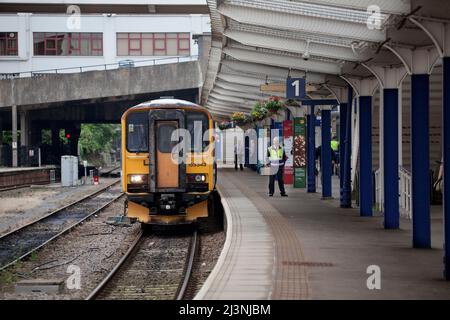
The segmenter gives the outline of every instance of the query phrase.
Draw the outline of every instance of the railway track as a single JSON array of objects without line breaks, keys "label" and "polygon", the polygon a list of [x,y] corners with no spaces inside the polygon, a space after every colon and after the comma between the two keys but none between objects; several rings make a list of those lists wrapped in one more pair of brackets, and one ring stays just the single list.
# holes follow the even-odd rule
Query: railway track
[{"label": "railway track", "polygon": [[91,293],[85,300],[97,299],[102,300],[169,300],[173,299],[182,300],[186,292],[191,274],[198,243],[197,233],[195,230],[190,236],[144,236],[141,232],[127,252],[108,275]]},{"label": "railway track", "polygon": [[87,196],[66,206],[62,207],[35,221],[18,229],[12,231],[0,237],[0,271],[23,259],[51,241],[70,230],[91,216],[97,213],[121,197],[122,193],[120,189],[111,188],[121,181],[118,180]]},{"label": "railway track", "polygon": [[121,165],[113,167],[113,168],[106,171],[101,172],[100,175],[104,177],[113,176],[121,175],[120,174]]},{"label": "railway track", "polygon": [[10,191],[14,190],[28,188],[32,186],[30,185],[26,184],[28,185],[21,185],[8,187],[2,188],[0,189],[0,193],[3,192]]},{"label": "railway track", "polygon": [[3,192],[15,190],[20,189],[30,188],[33,186],[44,186],[52,184],[54,182],[36,182],[38,183],[28,184],[18,185],[6,187],[0,188],[0,193]]}]

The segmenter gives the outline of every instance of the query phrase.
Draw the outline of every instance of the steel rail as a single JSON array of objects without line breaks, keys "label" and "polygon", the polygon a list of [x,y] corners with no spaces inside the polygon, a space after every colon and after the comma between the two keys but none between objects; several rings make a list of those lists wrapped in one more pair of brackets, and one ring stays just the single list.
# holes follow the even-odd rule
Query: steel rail
[{"label": "steel rail", "polygon": [[179,287],[175,296],[175,300],[183,300],[184,297],[191,277],[192,273],[193,266],[196,253],[198,244],[198,238],[197,231],[194,231],[191,240],[188,251],[188,256],[187,256],[183,279]]},{"label": "steel rail", "polygon": [[96,298],[103,289],[109,282],[121,267],[131,254],[138,246],[138,244],[140,241],[143,235],[143,231],[141,230],[136,237],[131,245],[122,257],[114,267],[108,274],[94,289],[85,299],[86,300],[92,300]]},{"label": "steel rail", "polygon": [[[182,279],[179,285],[174,297],[176,300],[180,300],[184,298],[192,273],[195,256],[197,251],[198,241],[197,231],[194,231],[192,235],[187,254]],[[84,300],[92,300],[99,296],[102,291],[114,277],[116,274],[133,253],[135,252],[141,242],[143,234],[142,230],[136,237],[126,252],[114,267],[108,274],[94,289]]]},{"label": "steel rail", "polygon": [[11,234],[37,223],[48,217],[74,206],[83,201],[96,196],[98,194],[103,192],[107,189],[120,182],[120,180],[118,180],[104,187],[89,194],[78,200],[76,200],[64,206],[54,210],[47,214],[41,217],[40,217],[36,220],[34,220],[27,224],[19,227],[6,233],[5,234],[0,236],[0,240],[7,236],[11,235]]},{"label": "steel rail", "polygon": [[[123,192],[118,195],[99,208],[96,209],[84,217],[61,231],[48,239],[44,242],[23,254],[19,257],[8,263],[3,266],[0,266],[0,271],[1,271],[20,261],[30,255],[57,238],[71,230],[92,216],[98,213],[103,210],[123,196]],[[115,182],[100,190],[77,201],[57,210],[46,216],[47,217],[62,211],[87,199],[105,191],[110,187],[120,182],[118,181]],[[1,239],[11,234],[22,230],[41,221],[44,217],[27,225],[19,228],[5,235],[0,238]]]}]

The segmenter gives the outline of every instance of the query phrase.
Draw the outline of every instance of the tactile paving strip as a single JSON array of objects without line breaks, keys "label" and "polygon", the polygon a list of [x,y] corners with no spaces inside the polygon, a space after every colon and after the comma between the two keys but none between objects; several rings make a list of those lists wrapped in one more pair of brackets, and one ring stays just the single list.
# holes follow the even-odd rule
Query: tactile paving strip
[{"label": "tactile paving strip", "polygon": [[240,190],[255,206],[263,217],[269,227],[274,240],[275,257],[273,279],[273,290],[269,299],[308,299],[310,291],[308,283],[307,267],[309,264],[305,261],[301,243],[294,230],[275,208],[267,201],[247,186],[240,181],[236,175],[222,170],[221,175],[222,180],[227,180],[232,182],[234,186]]}]

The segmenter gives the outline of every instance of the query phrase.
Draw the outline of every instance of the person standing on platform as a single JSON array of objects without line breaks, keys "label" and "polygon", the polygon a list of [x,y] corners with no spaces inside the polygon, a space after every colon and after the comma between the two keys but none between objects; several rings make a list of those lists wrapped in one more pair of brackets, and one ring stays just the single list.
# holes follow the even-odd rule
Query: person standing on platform
[{"label": "person standing on platform", "polygon": [[287,158],[284,148],[279,144],[279,137],[274,137],[272,145],[268,148],[267,155],[269,159],[270,164],[269,187],[269,196],[273,196],[274,192],[275,177],[278,181],[278,184],[280,191],[282,197],[286,197],[288,196],[285,191],[284,182],[284,168],[285,162]]},{"label": "person standing on platform", "polygon": [[336,167],[339,162],[339,142],[337,136],[333,136],[332,140],[331,141],[332,159],[332,175],[334,175]]},{"label": "person standing on platform", "polygon": [[234,154],[235,170],[238,170],[238,164],[241,171],[243,170],[243,149],[241,141],[237,141],[234,146]]}]

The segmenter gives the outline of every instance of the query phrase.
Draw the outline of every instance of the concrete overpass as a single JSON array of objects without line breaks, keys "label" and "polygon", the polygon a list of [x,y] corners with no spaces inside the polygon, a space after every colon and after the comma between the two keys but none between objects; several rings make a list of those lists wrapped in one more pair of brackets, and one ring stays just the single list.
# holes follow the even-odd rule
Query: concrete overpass
[{"label": "concrete overpass", "polygon": [[[4,80],[0,80],[0,131],[12,130],[13,143],[12,158],[13,165],[17,163],[17,149],[13,146],[40,146],[42,129],[52,129],[52,154],[59,154],[58,146],[53,141],[58,141],[59,130],[64,129],[71,134],[70,154],[76,154],[81,123],[96,123],[101,122],[118,123],[123,112],[128,108],[140,102],[164,96],[170,96],[195,102],[199,100],[199,91],[202,84],[202,74],[200,61],[193,61],[109,70],[102,70],[65,74],[48,74],[37,77],[19,78]],[[21,130],[20,143],[16,143],[18,138],[17,129]],[[0,145],[4,142],[0,134]]]}]

